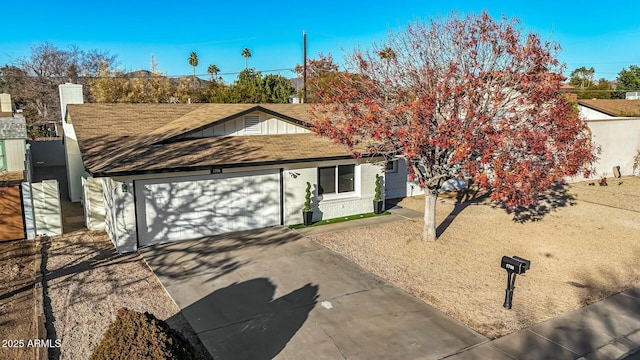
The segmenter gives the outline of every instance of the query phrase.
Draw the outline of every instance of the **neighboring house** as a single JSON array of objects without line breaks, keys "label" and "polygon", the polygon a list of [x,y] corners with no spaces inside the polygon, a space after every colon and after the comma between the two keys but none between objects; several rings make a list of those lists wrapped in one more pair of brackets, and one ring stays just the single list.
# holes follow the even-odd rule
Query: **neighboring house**
[{"label": "neighboring house", "polygon": [[373,211],[375,174],[384,174],[381,158],[354,158],[348,148],[309,132],[310,115],[307,104],[85,104],[67,106],[64,129],[72,128],[77,141],[79,157],[74,157],[73,139],[64,135],[69,149],[68,162],[81,160],[81,164],[68,164],[71,169],[82,169],[81,178],[74,184],[81,183],[81,188],[71,192],[82,192],[87,226],[92,229],[105,229],[120,252],[135,251],[138,247],[229,232],[301,223],[306,183],[311,182],[313,191],[312,202],[315,221]]},{"label": "neighboring house", "polygon": [[614,176],[613,168],[619,166],[622,175],[633,175],[633,160],[640,148],[640,100],[612,99],[594,99],[592,100],[577,100],[581,119],[585,120],[591,132],[593,142],[602,149],[598,160],[594,165],[595,173],[591,175],[593,178]]},{"label": "neighboring house", "polygon": [[578,105],[581,118],[585,120],[597,120],[634,117],[640,117],[640,100],[614,99],[594,99],[590,100],[578,100]]},{"label": "neighboring house", "polygon": [[11,107],[11,100],[9,94],[0,94],[0,173],[4,173],[5,177],[9,177],[13,180],[22,180],[25,167],[25,158],[27,131],[25,118],[21,116],[14,116]]}]

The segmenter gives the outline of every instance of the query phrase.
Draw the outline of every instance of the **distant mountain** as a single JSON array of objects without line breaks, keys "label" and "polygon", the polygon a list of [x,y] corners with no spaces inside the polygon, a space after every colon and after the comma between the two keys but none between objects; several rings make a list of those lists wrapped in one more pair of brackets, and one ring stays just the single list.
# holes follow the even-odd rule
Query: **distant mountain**
[{"label": "distant mountain", "polygon": [[[139,78],[148,79],[152,76],[152,72],[148,70],[136,70],[125,74],[126,77],[131,78]],[[192,76],[188,75],[187,76],[177,77],[169,77],[171,85],[177,86],[182,78],[186,79],[190,81],[192,80]],[[196,83],[201,87],[206,87],[210,85],[210,81],[202,79],[196,76]],[[167,76],[162,75],[163,77]]]}]

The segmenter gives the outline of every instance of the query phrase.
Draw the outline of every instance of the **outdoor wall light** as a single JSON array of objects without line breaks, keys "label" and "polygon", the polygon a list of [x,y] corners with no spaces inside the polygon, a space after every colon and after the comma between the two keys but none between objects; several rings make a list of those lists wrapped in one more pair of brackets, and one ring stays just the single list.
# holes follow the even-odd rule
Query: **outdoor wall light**
[{"label": "outdoor wall light", "polygon": [[515,288],[515,279],[517,274],[524,274],[530,267],[530,261],[520,257],[516,256],[511,257],[503,256],[501,262],[501,268],[506,269],[507,271],[507,286],[505,296],[505,301],[503,305],[506,309],[511,309],[512,307],[513,292]]},{"label": "outdoor wall light", "polygon": [[124,183],[122,183],[121,188],[121,189],[123,193],[127,193],[128,191],[128,184]]},{"label": "outdoor wall light", "polygon": [[294,178],[296,178],[301,174],[293,171],[290,171],[288,172],[291,177]]}]

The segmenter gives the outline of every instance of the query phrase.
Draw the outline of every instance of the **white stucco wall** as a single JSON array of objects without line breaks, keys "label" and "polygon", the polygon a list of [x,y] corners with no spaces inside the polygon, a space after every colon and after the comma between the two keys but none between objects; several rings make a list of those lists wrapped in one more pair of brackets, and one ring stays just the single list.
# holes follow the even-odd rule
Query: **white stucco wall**
[{"label": "white stucco wall", "polygon": [[[63,124],[65,136],[64,142],[65,146],[65,156],[67,167],[67,173],[69,196],[71,202],[80,202],[82,194],[82,177],[84,173],[84,169],[82,163],[82,159],[73,128],[70,124]],[[73,136],[69,136],[72,132]]]},{"label": "white stucco wall", "polygon": [[579,104],[578,106],[579,112],[579,117],[584,120],[596,120],[609,119],[614,118],[614,117],[588,107]]},{"label": "white stucco wall", "polygon": [[69,194],[71,202],[77,202],[81,201],[82,191],[82,178],[84,171],[82,161],[75,131],[72,124],[68,122],[66,114],[66,108],[68,104],[82,104],[83,100],[82,85],[72,84],[60,84],[59,89],[64,137],[65,153],[65,157],[67,165],[67,170]]},{"label": "white stucco wall", "polygon": [[[133,184],[119,181],[109,178],[101,178],[102,182],[105,208],[105,228],[117,251],[121,253],[132,252],[137,250],[137,236],[135,210],[133,191]],[[125,188],[122,184],[126,184]]]},{"label": "white stucco wall", "polygon": [[[372,212],[375,187],[375,173],[382,175],[382,167],[377,164],[354,160],[346,160],[300,165],[300,167],[290,166],[283,172],[285,225],[299,224],[303,222],[302,213],[307,182],[312,184],[312,207],[314,211],[313,221],[319,221],[338,217]],[[357,164],[355,168],[355,192],[347,194],[339,194],[332,196],[317,196],[318,167],[345,164]]]},{"label": "white stucco wall", "polygon": [[[594,166],[596,173],[592,174],[592,178],[609,177],[613,177],[613,166],[620,166],[621,175],[626,176],[633,174],[633,159],[640,147],[640,118],[619,118],[615,119],[589,120],[587,124],[592,133],[592,141],[601,148],[601,153],[598,160]],[[575,178],[576,181],[585,180],[582,178]]]},{"label": "white stucco wall", "polygon": [[424,193],[423,189],[419,185],[418,180],[409,180],[409,173],[405,159],[401,158],[398,158],[397,172],[387,172],[384,179],[385,199],[402,198],[411,196],[420,195]]},{"label": "white stucco wall", "polygon": [[[314,193],[312,197],[312,205],[314,209],[314,221],[350,215],[372,212],[375,187],[375,174],[383,174],[383,168],[380,163],[369,162],[365,160],[347,159],[341,160],[312,163],[300,163],[244,168],[223,169],[223,173],[248,172],[269,169],[283,168],[283,216],[285,225],[297,224],[302,223],[302,209],[304,201],[306,182],[312,183]],[[158,177],[204,175],[203,172],[152,174],[137,176],[106,178],[100,178],[103,196],[104,216],[104,228],[119,252],[131,252],[137,250],[137,239],[136,212],[134,200],[134,180],[160,178]],[[355,164],[355,191],[346,195],[340,194],[332,196],[316,196],[318,167],[344,164]],[[93,207],[97,203],[91,195],[86,195]],[[122,184],[126,184],[125,192]],[[97,187],[90,191],[97,191]]]}]

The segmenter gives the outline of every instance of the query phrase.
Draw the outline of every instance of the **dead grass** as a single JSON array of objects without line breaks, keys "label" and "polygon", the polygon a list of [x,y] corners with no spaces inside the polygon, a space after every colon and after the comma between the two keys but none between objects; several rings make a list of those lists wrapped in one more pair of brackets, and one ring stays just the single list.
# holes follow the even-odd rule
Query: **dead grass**
[{"label": "dead grass", "polygon": [[[177,307],[148,267],[137,253],[122,255],[118,254],[104,232],[92,232],[84,230],[52,238],[50,245],[44,244],[47,256],[43,258],[48,272],[45,277],[51,302],[51,309],[54,319],[55,337],[62,340],[62,345],[60,350],[62,359],[87,359],[100,340],[108,326],[113,320],[119,308],[124,307],[141,312],[150,312],[158,318],[167,321],[171,327],[184,333],[190,341],[197,342],[197,338]],[[201,345],[199,349],[201,357],[207,358]]]},{"label": "dead grass", "polygon": [[[536,221],[514,222],[514,215],[486,202],[456,205],[455,196],[445,195],[438,200],[437,220],[440,225],[451,214],[459,213],[448,218],[448,226],[436,242],[421,243],[422,220],[410,220],[316,236],[314,240],[341,254],[457,319],[486,336],[495,338],[573,310],[636,285],[640,285],[640,270],[637,265],[640,254],[640,177],[626,177],[610,183],[608,187],[588,186],[587,182],[571,185],[569,192],[555,191],[547,202],[561,207],[542,209],[543,216]],[[512,310],[502,308],[506,284],[506,272],[499,267],[502,255],[517,255],[531,260],[531,270],[525,275],[517,277]],[[403,200],[399,205],[422,211],[423,199],[416,197]]]}]

